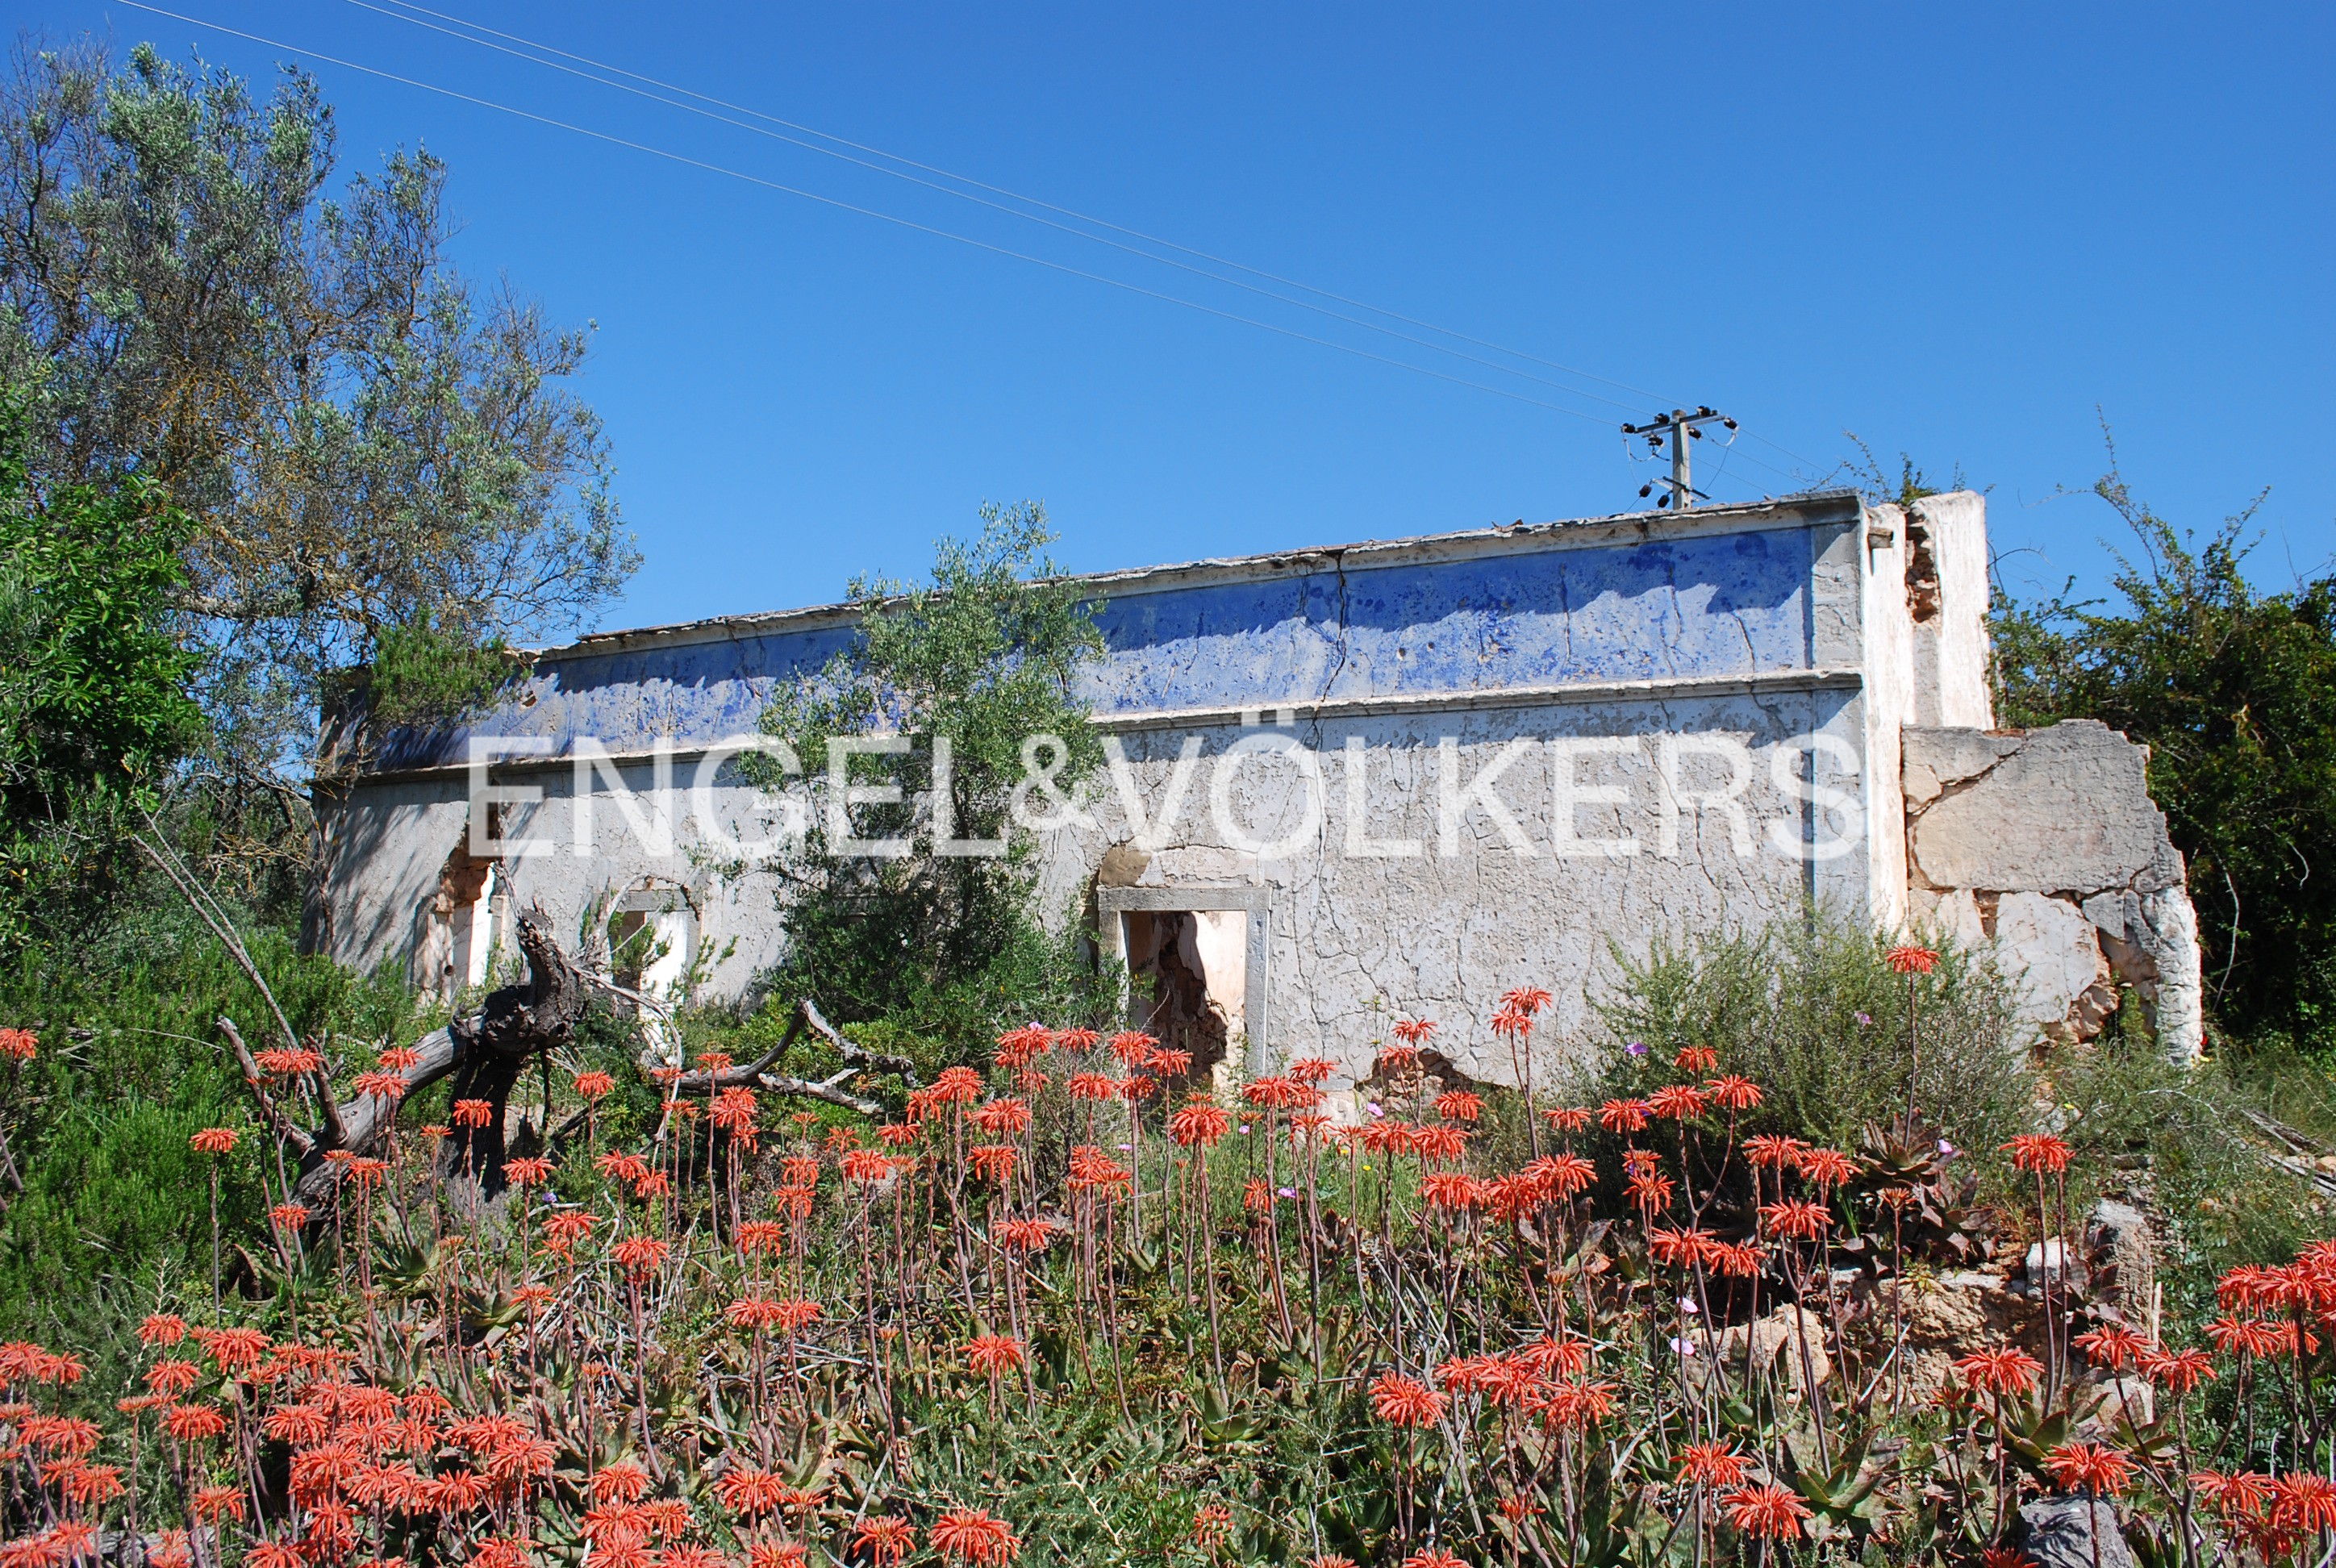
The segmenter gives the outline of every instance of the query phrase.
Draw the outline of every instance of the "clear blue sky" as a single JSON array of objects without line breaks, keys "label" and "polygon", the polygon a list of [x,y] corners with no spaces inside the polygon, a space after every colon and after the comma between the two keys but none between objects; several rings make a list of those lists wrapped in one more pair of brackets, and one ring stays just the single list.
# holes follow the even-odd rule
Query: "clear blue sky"
[{"label": "clear blue sky", "polygon": [[[2330,385],[2333,7],[2315,6],[1564,6],[799,5],[432,0],[472,19],[1656,393],[1734,413],[1748,433],[1707,487],[1722,500],[1788,490],[1852,452],[1844,432],[1989,489],[1997,550],[2015,587],[2099,577],[2117,521],[2097,501],[2053,498],[2101,472],[2106,415],[2135,488],[2171,516],[2207,527],[2269,485],[2256,576],[2279,586],[2336,554]],[[1576,409],[1587,419],[1437,380],[331,65],[313,65],[338,112],[348,168],[418,141],[449,161],[459,264],[540,297],[554,319],[599,325],[583,392],[608,420],[625,511],[648,560],[610,626],[825,601],[858,570],[915,574],[985,499],[1044,498],[1069,568],[1094,569],[1624,509],[1651,471],[1629,462],[1614,425],[1656,400],[1513,360],[1565,392],[1422,349],[399,23],[341,0],[161,0],[175,9]],[[16,23],[58,38],[88,30],[265,76],[286,53],[96,0],[15,1]]]}]

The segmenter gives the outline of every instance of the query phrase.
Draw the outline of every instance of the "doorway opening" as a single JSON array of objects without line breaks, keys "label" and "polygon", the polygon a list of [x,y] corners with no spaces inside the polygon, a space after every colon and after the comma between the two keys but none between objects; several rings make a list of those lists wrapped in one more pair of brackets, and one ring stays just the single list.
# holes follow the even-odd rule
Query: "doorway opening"
[{"label": "doorway opening", "polygon": [[1212,1070],[1222,1080],[1263,1075],[1270,1034],[1268,1012],[1271,889],[1256,885],[1149,886],[1099,882],[1095,891],[1099,935],[1105,957],[1124,965],[1129,981],[1129,1024],[1153,1034],[1171,1048],[1192,1051],[1192,1071]]},{"label": "doorway opening", "polygon": [[1216,1075],[1247,1058],[1249,912],[1238,910],[1130,911],[1122,915],[1124,950],[1134,987],[1132,1010],[1136,1026],[1158,1038],[1166,1048],[1191,1052],[1192,1075]]},{"label": "doorway opening", "polygon": [[465,846],[458,846],[449,856],[430,901],[424,904],[412,967],[413,979],[419,989],[449,1001],[488,982],[498,944],[508,924],[510,898],[507,874],[500,860],[472,855]]},{"label": "doorway opening", "polygon": [[608,918],[608,935],[611,972],[619,985],[661,999],[675,999],[686,989],[697,955],[698,924],[695,905],[686,890],[675,885],[645,885],[618,897]]}]

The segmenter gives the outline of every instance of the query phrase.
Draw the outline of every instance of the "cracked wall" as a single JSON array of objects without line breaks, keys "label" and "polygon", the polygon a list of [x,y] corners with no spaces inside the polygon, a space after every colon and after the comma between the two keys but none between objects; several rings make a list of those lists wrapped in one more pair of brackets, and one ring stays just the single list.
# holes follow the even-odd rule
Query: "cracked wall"
[{"label": "cracked wall", "polygon": [[[1579,1046],[1616,956],[1797,912],[1812,900],[1893,929],[1956,889],[2024,890],[1917,879],[1909,864],[1910,724],[1985,726],[1984,512],[1977,496],[1928,497],[1909,514],[1835,492],[1752,506],[1523,526],[1089,577],[1107,648],[1082,684],[1098,725],[1128,761],[1128,794],[1103,783],[1085,819],[1048,839],[1043,862],[1050,908],[1090,907],[1097,866],[1114,844],[1138,843],[1152,888],[1254,890],[1265,920],[1257,1052],[1267,1063],[1310,1053],[1360,1069],[1397,1013],[1422,1010],[1445,1020],[1445,1048],[1469,1076],[1504,1082],[1515,1069],[1484,1028],[1501,989],[1546,985],[1560,999],[1537,1039],[1552,1054]],[[397,960],[462,824],[474,743],[502,757],[479,769],[501,789],[500,832],[551,846],[508,864],[513,893],[580,936],[628,889],[686,888],[706,991],[735,996],[784,951],[777,880],[764,862],[720,846],[763,833],[785,811],[723,767],[690,789],[710,746],[747,733],[781,685],[814,675],[852,637],[852,612],[835,607],[597,637],[541,655],[508,702],[463,724],[389,736],[372,772],[320,799],[322,947],[360,967]],[[2089,928],[2156,966],[2155,1006],[2167,1008],[2162,901],[2082,907]],[[1948,854],[1944,785],[1922,802],[1925,852]],[[651,823],[593,796],[612,776],[654,807]],[[579,793],[573,758],[589,743],[614,755]],[[1212,820],[1220,759],[1247,752],[1221,787],[1234,832]],[[1183,812],[1163,823],[1189,745]],[[1313,783],[1286,754],[1294,745],[1313,757]],[[1931,741],[1927,757],[1972,744]]]},{"label": "cracked wall", "polygon": [[2130,987],[2169,1052],[2187,1060],[2202,1047],[2203,995],[2195,915],[2185,890],[2185,868],[2146,787],[2146,750],[2096,721],[2076,720],[2026,733],[1910,727],[1903,736],[1907,854],[1915,914],[1972,946],[1989,946],[2021,990],[2021,1018],[2049,1040],[2083,1040],[2097,1035]]},{"label": "cracked wall", "polygon": [[[1422,1014],[1442,1021],[1437,1045],[1471,1078],[1510,1083],[1517,1068],[1488,1027],[1494,998],[1512,985],[1545,985],[1556,998],[1536,1039],[1541,1076],[1590,1037],[1591,999],[1615,976],[1617,953],[1643,958],[1652,945],[1797,914],[1808,894],[1862,912],[1867,873],[1861,778],[1819,759],[1818,785],[1839,792],[1841,807],[1825,811],[1777,788],[1774,765],[1782,748],[1801,777],[1797,738],[1812,731],[1854,738],[1864,720],[1855,692],[1601,702],[1486,712],[1348,717],[1300,726],[1202,732],[1204,755],[1214,759],[1239,738],[1283,737],[1319,760],[1319,813],[1296,758],[1260,748],[1223,788],[1235,835],[1224,834],[1204,799],[1213,781],[1195,778],[1173,823],[1160,821],[1189,732],[1163,730],[1130,739],[1129,758],[1144,821],[1105,800],[1090,824],[1056,841],[1046,870],[1050,897],[1076,903],[1110,845],[1134,842],[1147,857],[1134,885],[1167,889],[1246,885],[1266,889],[1266,1060],[1320,1055],[1351,1074],[1366,1071],[1396,1017]],[[1812,862],[1794,847],[1813,838],[1835,852]],[[1731,752],[1712,741],[1739,742],[1750,762],[1737,780]]]}]

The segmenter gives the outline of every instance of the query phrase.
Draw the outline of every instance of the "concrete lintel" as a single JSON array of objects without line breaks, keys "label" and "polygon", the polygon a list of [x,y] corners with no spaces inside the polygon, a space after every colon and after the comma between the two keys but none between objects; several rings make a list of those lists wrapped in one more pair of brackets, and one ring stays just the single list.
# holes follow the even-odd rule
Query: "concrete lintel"
[{"label": "concrete lintel", "polygon": [[1097,908],[1103,913],[1239,911],[1261,912],[1270,909],[1276,891],[1273,887],[1255,884],[1207,884],[1174,886],[1103,887],[1096,890]]}]

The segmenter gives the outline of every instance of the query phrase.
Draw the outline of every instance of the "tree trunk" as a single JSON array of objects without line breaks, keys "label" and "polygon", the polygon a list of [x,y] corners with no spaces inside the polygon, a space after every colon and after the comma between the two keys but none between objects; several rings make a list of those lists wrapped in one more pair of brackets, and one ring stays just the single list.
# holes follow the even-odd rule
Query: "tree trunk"
[{"label": "tree trunk", "polygon": [[[437,1167],[442,1176],[468,1176],[479,1182],[482,1196],[492,1196],[503,1188],[504,1121],[507,1100],[521,1074],[538,1055],[569,1042],[592,993],[590,982],[560,948],[541,911],[530,910],[517,922],[516,940],[529,966],[529,980],[489,993],[480,1012],[462,1018],[414,1043],[421,1059],[401,1073],[408,1096],[452,1074],[456,1099],[485,1099],[493,1109],[485,1127],[453,1129],[438,1152]],[[300,1154],[297,1199],[317,1214],[328,1211],[341,1171],[325,1156],[336,1149],[364,1157],[380,1146],[394,1122],[399,1105],[371,1096],[341,1105]]]}]

